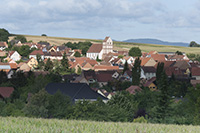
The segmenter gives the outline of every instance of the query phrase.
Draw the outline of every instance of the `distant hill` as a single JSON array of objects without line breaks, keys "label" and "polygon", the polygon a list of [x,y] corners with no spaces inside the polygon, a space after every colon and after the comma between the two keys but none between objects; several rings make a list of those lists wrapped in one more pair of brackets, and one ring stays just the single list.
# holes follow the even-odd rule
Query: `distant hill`
[{"label": "distant hill", "polygon": [[132,39],[124,40],[123,42],[138,43],[153,44],[167,45],[178,46],[188,47],[189,43],[177,42],[169,42],[156,39],[151,39],[146,38],[142,39]]}]

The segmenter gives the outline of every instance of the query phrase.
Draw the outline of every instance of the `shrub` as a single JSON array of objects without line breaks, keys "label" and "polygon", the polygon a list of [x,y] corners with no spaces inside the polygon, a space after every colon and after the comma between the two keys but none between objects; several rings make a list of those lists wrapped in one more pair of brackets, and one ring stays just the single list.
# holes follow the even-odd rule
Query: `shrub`
[{"label": "shrub", "polygon": [[142,116],[143,117],[139,117],[133,120],[134,123],[147,123],[147,120]]}]

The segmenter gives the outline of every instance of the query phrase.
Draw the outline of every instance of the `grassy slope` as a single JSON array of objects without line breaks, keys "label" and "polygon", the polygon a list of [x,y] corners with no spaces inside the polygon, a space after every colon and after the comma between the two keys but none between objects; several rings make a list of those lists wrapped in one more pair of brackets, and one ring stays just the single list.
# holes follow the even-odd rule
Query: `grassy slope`
[{"label": "grassy slope", "polygon": [[[152,44],[146,44],[134,43],[118,42],[114,42],[114,49],[119,50],[128,50],[132,47],[139,47],[141,50],[145,52],[154,51],[154,50],[160,52],[176,52],[177,50],[189,54],[189,53],[200,54],[200,47],[198,48],[185,47],[175,46],[158,45]],[[49,37],[28,35],[25,35],[25,36],[29,42],[31,39],[33,42],[46,41],[47,41],[52,44],[58,45],[62,45],[63,43],[72,42],[86,41],[97,42],[102,42],[102,40],[88,39],[80,39],[74,38],[56,37]],[[10,37],[10,41],[12,38],[14,37]]]},{"label": "grassy slope", "polygon": [[0,132],[41,132],[39,133],[46,132],[83,132],[87,133],[102,132],[102,133],[107,132],[123,132],[127,133],[136,132],[143,132],[147,133],[152,132],[152,133],[163,132],[173,132],[177,133],[192,132],[199,132],[200,130],[200,126],[190,126],[180,125],[182,126],[174,125],[154,124],[149,124],[129,123],[123,123],[115,122],[117,123],[111,122],[97,122],[87,121],[67,120],[48,119],[44,119],[26,118],[20,117],[16,118],[12,117],[0,117]]}]

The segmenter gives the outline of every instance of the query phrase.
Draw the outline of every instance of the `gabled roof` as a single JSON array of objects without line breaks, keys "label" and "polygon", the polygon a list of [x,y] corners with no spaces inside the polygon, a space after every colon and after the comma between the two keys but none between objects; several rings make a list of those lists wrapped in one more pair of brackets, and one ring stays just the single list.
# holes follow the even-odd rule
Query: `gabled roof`
[{"label": "gabled roof", "polygon": [[156,71],[155,67],[149,66],[142,66],[142,68],[145,74],[146,73],[156,73]]},{"label": "gabled roof", "polygon": [[88,51],[86,52],[89,53],[100,53],[102,49],[102,44],[92,44]]},{"label": "gabled roof", "polygon": [[39,54],[40,55],[44,55],[43,51],[41,50],[36,50],[31,53],[29,54],[31,55],[35,55]]},{"label": "gabled roof", "polygon": [[135,93],[143,90],[138,86],[132,85],[130,87],[125,90],[127,91],[131,94],[135,94]]},{"label": "gabled roof", "polygon": [[0,42],[0,47],[8,47],[7,43],[5,42]]},{"label": "gabled roof", "polygon": [[13,87],[0,87],[0,96],[2,96],[4,98],[9,98],[12,93],[13,93],[14,89]]},{"label": "gabled roof", "polygon": [[9,51],[9,56],[12,56],[13,55],[15,51]]},{"label": "gabled roof", "polygon": [[106,38],[102,41],[104,42],[108,42],[106,41],[111,37],[106,36],[108,37],[104,37]]},{"label": "gabled roof", "polygon": [[155,82],[156,81],[156,77],[153,77],[147,81],[144,85],[144,87],[149,87],[150,84]]},{"label": "gabled roof", "polygon": [[52,95],[56,93],[58,90],[63,94],[68,95],[72,100],[72,101],[85,99],[86,100],[97,100],[98,97],[104,100],[107,100],[107,98],[106,98],[92,90],[87,84],[83,83],[49,83],[45,88],[45,89],[48,93]]},{"label": "gabled roof", "polygon": [[17,63],[10,63],[11,70],[12,69],[17,69],[18,67],[17,68]]},{"label": "gabled roof", "polygon": [[151,57],[157,62],[164,62],[165,60],[165,55],[159,54],[152,54]]},{"label": "gabled roof", "polygon": [[141,60],[141,66],[143,66],[152,58],[140,58]]},{"label": "gabled roof", "polygon": [[190,67],[191,67],[189,63],[183,60],[184,61],[176,61],[176,63],[172,66],[177,67],[181,69],[185,69],[184,70]]}]

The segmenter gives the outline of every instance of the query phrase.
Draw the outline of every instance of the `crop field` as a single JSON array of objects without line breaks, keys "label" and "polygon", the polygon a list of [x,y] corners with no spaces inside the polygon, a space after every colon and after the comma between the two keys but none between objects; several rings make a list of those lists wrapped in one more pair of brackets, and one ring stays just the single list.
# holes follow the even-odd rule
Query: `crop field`
[{"label": "crop field", "polygon": [[152,124],[129,123],[111,122],[96,122],[88,121],[68,120],[46,119],[27,118],[23,117],[0,117],[0,132],[3,133],[24,132],[29,133],[37,133],[35,132],[44,133],[46,132],[51,133],[67,133],[74,132],[93,133],[97,132],[104,133],[113,133],[111,132],[118,133],[170,133],[198,133],[200,130],[200,126],[190,126],[180,125],[182,126],[176,125]]},{"label": "crop field", "polygon": [[[154,51],[163,52],[174,52],[178,51],[185,52],[187,54],[192,53],[196,54],[200,54],[200,47],[188,47],[172,46],[162,45],[148,44],[134,43],[118,42],[114,42],[114,49],[117,50],[127,50],[127,51],[132,47],[138,47],[144,52]],[[87,41],[91,41],[93,43],[101,43],[102,41],[103,40],[87,39],[72,38],[60,37],[56,37],[42,36],[24,35],[27,39],[28,41],[32,40],[33,42],[46,41],[53,45],[62,45],[63,43],[72,42],[76,42],[83,41],[81,42]],[[15,37],[13,36],[8,39],[11,40]]]}]

